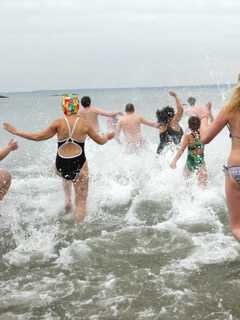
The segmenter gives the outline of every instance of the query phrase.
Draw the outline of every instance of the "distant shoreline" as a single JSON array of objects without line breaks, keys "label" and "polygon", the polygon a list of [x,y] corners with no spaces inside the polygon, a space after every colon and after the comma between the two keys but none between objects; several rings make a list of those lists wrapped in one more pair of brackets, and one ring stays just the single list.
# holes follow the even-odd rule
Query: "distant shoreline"
[{"label": "distant shoreline", "polygon": [[[124,90],[138,90],[136,89],[144,90],[157,89],[161,90],[168,89],[173,89],[194,88],[211,88],[228,87],[228,88],[232,87],[237,84],[229,83],[224,83],[220,84],[213,84],[193,85],[189,85],[157,86],[153,86],[145,87],[141,86],[133,87],[122,87],[116,88],[118,87],[104,88],[81,88],[75,89],[77,88],[61,89],[47,89],[24,91],[10,91],[5,93],[8,94],[39,94],[48,93],[48,94],[53,96],[57,96],[61,95],[65,93],[74,92],[78,93],[81,91],[103,91]],[[5,96],[0,96],[0,98],[3,97],[8,98]]]},{"label": "distant shoreline", "polygon": [[7,98],[8,98],[8,97],[4,95],[0,95],[0,98],[4,98],[2,99]]}]

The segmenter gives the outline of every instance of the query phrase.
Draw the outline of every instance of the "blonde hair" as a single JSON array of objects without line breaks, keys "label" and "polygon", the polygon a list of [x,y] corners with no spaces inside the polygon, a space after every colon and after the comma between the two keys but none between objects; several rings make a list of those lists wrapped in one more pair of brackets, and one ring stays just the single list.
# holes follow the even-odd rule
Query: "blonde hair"
[{"label": "blonde hair", "polygon": [[226,103],[225,108],[226,112],[229,113],[237,113],[235,112],[240,111],[240,83],[238,83],[234,90],[232,95],[228,102]]}]

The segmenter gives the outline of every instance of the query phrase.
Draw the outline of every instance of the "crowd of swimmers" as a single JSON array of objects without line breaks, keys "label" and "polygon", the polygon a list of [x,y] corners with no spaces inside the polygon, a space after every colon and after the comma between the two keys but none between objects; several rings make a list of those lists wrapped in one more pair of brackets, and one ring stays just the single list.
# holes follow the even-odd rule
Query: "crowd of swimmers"
[{"label": "crowd of swimmers", "polygon": [[[65,197],[65,212],[72,211],[72,188],[75,193],[75,204],[74,208],[75,220],[78,224],[83,221],[86,214],[86,205],[88,190],[88,165],[85,153],[85,141],[88,136],[98,144],[104,144],[114,138],[119,142],[121,141],[133,151],[143,147],[145,142],[141,132],[141,125],[147,125],[158,130],[160,139],[156,154],[161,154],[167,145],[171,144],[179,146],[173,159],[170,164],[171,169],[176,169],[177,162],[187,148],[187,157],[183,172],[186,178],[195,174],[200,187],[206,187],[208,176],[204,156],[204,145],[210,142],[226,125],[229,129],[232,142],[232,148],[228,160],[228,165],[224,166],[225,176],[226,196],[229,212],[231,230],[236,239],[240,240],[240,121],[240,85],[237,85],[231,97],[214,119],[212,113],[212,106],[210,102],[205,105],[197,105],[194,96],[187,99],[189,107],[183,106],[176,92],[170,91],[169,95],[175,100],[175,107],[168,106],[156,111],[156,121],[147,120],[135,111],[135,106],[129,102],[125,107],[125,112],[107,112],[92,105],[90,97],[86,96],[82,97],[80,102],[76,95],[66,95],[62,97],[62,104],[63,116],[55,120],[44,130],[37,132],[31,132],[19,130],[9,123],[3,123],[4,129],[16,136],[35,141],[42,141],[57,136],[58,147],[55,165],[57,174],[62,178]],[[11,174],[5,170],[0,170],[0,201],[4,198],[11,184]],[[0,160],[4,159],[8,154],[18,148],[17,142],[12,139],[5,148],[0,149]],[[108,134],[100,134],[98,116],[108,117]],[[189,130],[185,134],[181,126],[181,121],[184,113],[189,114],[188,125]],[[121,132],[123,133],[123,142]]]}]

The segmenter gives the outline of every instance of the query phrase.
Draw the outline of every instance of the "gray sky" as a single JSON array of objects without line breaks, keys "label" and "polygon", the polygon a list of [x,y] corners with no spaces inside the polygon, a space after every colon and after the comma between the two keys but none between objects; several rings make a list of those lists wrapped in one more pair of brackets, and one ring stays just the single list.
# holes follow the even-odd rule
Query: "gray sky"
[{"label": "gray sky", "polygon": [[0,0],[0,31],[1,41],[0,52],[1,56],[0,63],[0,91],[76,88],[182,85],[234,82],[240,70],[240,0],[234,0],[48,0]]}]

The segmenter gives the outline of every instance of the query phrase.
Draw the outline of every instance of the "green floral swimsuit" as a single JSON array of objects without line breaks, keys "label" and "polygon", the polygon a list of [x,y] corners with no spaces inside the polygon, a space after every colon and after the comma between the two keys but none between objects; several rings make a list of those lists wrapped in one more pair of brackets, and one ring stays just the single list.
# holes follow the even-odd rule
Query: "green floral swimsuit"
[{"label": "green floral swimsuit", "polygon": [[[203,165],[205,164],[204,159],[204,144],[201,143],[200,139],[200,135],[198,131],[190,134],[192,135],[194,139],[194,143],[188,146],[188,152],[186,164],[186,168],[190,171],[192,172],[198,169]],[[202,150],[203,151],[199,154],[198,155],[198,150]]]}]

